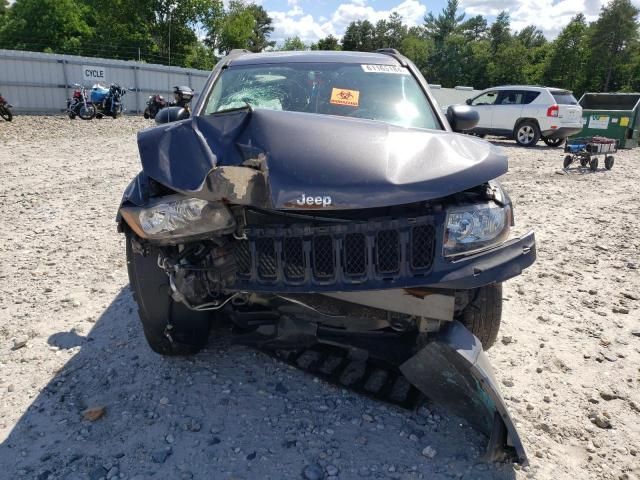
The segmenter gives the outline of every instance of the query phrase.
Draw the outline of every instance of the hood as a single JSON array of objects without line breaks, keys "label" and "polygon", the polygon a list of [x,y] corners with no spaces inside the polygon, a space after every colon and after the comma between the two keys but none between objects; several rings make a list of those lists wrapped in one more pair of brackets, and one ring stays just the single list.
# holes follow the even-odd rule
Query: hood
[{"label": "hood", "polygon": [[176,191],[199,198],[232,202],[276,209],[353,209],[397,205],[439,198],[462,191],[500,176],[507,172],[507,158],[498,147],[473,137],[442,131],[403,128],[380,122],[353,118],[280,111],[242,109],[236,111],[192,118],[142,131],[137,135],[144,174]]}]

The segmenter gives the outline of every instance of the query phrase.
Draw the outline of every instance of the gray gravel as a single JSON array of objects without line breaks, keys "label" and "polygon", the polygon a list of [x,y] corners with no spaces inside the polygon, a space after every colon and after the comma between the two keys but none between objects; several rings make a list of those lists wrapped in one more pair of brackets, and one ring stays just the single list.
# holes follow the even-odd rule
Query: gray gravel
[{"label": "gray gravel", "polygon": [[[503,179],[514,199],[519,232],[534,226],[539,241],[539,262],[507,285],[501,340],[489,354],[531,458],[531,466],[487,465],[480,461],[485,440],[458,419],[436,410],[407,411],[337,388],[253,350],[231,345],[225,331],[213,332],[207,350],[189,359],[167,359],[151,353],[142,336],[127,281],[123,239],[115,232],[114,215],[123,189],[139,168],[134,133],[150,123],[138,118],[84,122],[57,117],[17,117],[12,124],[0,124],[0,389],[0,479],[162,479],[429,478],[502,479],[521,478],[624,479],[640,475],[640,402],[639,273],[640,150],[619,153],[612,172],[561,171],[562,151],[543,147],[525,150],[503,142],[511,157],[511,170]],[[104,415],[94,421],[83,419],[83,412],[103,407]]]}]

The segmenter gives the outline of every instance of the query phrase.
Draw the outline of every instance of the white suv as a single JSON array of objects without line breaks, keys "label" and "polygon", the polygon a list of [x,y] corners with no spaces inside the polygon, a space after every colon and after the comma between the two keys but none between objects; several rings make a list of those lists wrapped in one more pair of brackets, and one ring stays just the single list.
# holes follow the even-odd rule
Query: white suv
[{"label": "white suv", "polygon": [[541,137],[548,146],[559,146],[567,137],[582,131],[582,109],[570,91],[556,88],[528,86],[503,86],[485,90],[475,97],[467,100],[466,103],[479,113],[480,119],[476,127],[468,133],[484,136],[488,134],[512,138],[520,145],[527,147],[534,146]]}]

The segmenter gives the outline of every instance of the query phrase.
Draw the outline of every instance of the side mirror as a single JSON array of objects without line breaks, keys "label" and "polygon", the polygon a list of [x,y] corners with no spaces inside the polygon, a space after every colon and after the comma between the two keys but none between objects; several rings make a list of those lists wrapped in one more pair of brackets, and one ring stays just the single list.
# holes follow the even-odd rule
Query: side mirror
[{"label": "side mirror", "polygon": [[471,98],[467,98],[469,99],[466,99],[465,103],[468,105],[471,105],[473,100]]},{"label": "side mirror", "polygon": [[186,119],[190,117],[189,111],[182,107],[174,106],[161,109],[155,116],[155,122],[158,124],[164,124]]},{"label": "side mirror", "polygon": [[446,116],[454,132],[460,132],[472,129],[479,123],[479,116],[478,112],[466,106],[457,105],[453,105],[448,108]]}]

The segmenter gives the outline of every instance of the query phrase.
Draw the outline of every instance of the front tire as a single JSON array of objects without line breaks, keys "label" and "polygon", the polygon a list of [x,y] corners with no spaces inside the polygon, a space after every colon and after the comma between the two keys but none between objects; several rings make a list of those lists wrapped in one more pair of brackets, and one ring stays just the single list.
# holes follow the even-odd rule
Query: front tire
[{"label": "front tire", "polygon": [[605,166],[606,170],[611,170],[614,164],[614,160],[615,162],[614,156],[613,156],[610,155],[605,157]]},{"label": "front tire", "polygon": [[78,116],[83,120],[89,120],[93,119],[96,115],[96,108],[95,106],[91,104],[87,104],[86,106],[82,105],[80,105],[77,111]]},{"label": "front tire", "polygon": [[9,122],[11,122],[13,118],[13,115],[9,108],[2,106],[0,106],[0,117]]},{"label": "front tire", "polygon": [[526,147],[531,147],[536,145],[540,138],[540,131],[536,123],[528,120],[522,122],[516,127],[515,132],[515,139],[517,143],[521,146]]},{"label": "front tire", "polygon": [[502,284],[498,283],[482,287],[476,290],[474,296],[462,312],[459,319],[463,325],[473,333],[481,342],[485,351],[493,346],[497,338],[501,322],[502,304]]},{"label": "front tire", "polygon": [[[170,294],[169,279],[165,272],[159,268],[157,262],[159,250],[151,248],[146,256],[134,250],[134,235],[128,232],[126,240],[126,252],[128,272],[131,290],[138,307],[139,316],[145,337],[152,350],[162,355],[170,356],[195,354],[206,345],[210,327],[211,319],[220,314],[215,312],[198,312],[190,310],[183,304],[174,301]],[[170,335],[172,340],[167,336],[167,331]],[[168,324],[172,327],[167,330]]]},{"label": "front tire", "polygon": [[543,138],[544,143],[548,146],[551,147],[557,147],[561,145],[566,139],[562,138],[551,139],[547,138]]}]

